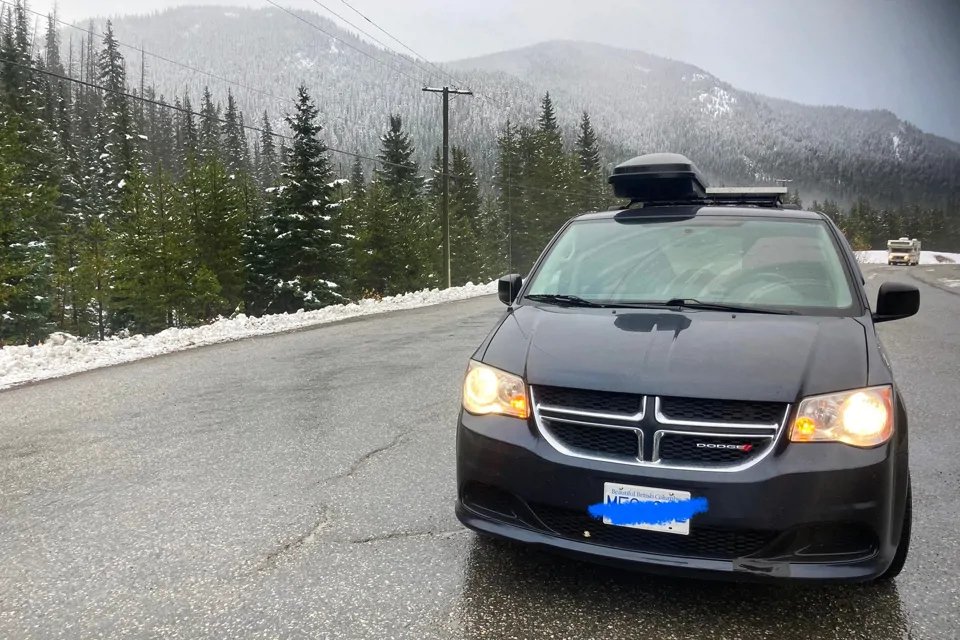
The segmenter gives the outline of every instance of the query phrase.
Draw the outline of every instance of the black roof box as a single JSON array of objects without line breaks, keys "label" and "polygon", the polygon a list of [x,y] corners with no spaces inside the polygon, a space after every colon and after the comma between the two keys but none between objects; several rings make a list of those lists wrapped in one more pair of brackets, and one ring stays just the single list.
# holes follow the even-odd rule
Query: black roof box
[{"label": "black roof box", "polygon": [[677,202],[703,200],[706,196],[708,185],[706,180],[694,163],[684,155],[673,153],[654,153],[636,157],[617,166],[607,181],[613,186],[616,197],[629,199],[634,202]]}]

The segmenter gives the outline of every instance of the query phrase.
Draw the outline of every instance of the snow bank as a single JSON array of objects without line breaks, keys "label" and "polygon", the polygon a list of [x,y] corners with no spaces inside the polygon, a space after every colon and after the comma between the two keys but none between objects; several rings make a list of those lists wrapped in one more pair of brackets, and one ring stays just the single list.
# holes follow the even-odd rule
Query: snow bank
[{"label": "snow bank", "polygon": [[53,334],[42,344],[35,346],[13,346],[0,349],[0,390],[24,383],[51,378],[201,346],[232,341],[253,336],[270,334],[362,316],[422,307],[496,293],[498,285],[495,281],[484,285],[473,284],[442,290],[424,290],[376,300],[365,300],[355,303],[327,307],[316,311],[271,315],[258,318],[241,315],[233,318],[222,318],[208,325],[182,329],[172,328],[151,336],[137,335],[125,338],[114,338],[103,341],[83,341],[64,333]]},{"label": "snow bank", "polygon": [[[920,260],[920,265],[930,265],[941,264],[960,263],[960,253],[950,253],[930,251],[921,251]],[[887,251],[884,250],[856,251],[858,262],[865,264],[887,264]]]}]

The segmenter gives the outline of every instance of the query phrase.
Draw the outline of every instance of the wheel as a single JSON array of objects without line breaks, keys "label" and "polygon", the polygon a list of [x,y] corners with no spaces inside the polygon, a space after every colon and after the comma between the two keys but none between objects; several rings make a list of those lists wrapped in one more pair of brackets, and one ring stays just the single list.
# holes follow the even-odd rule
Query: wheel
[{"label": "wheel", "polygon": [[878,579],[878,581],[888,581],[897,577],[901,572],[904,567],[908,554],[910,542],[912,526],[912,489],[909,479],[908,481],[907,494],[900,540],[893,561],[889,567]]}]

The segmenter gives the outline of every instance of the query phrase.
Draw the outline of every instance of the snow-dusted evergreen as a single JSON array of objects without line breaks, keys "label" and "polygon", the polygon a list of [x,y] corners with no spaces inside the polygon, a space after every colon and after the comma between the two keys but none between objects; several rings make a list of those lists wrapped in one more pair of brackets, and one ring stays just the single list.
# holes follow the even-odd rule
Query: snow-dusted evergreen
[{"label": "snow-dusted evergreen", "polygon": [[288,116],[288,123],[294,134],[290,152],[282,171],[275,201],[267,223],[267,273],[275,288],[267,310],[281,313],[305,309],[314,309],[343,300],[340,283],[336,282],[344,273],[344,253],[342,239],[334,233],[338,226],[334,218],[339,212],[332,206],[334,186],[326,148],[320,138],[321,127],[317,119],[317,109],[304,86],[299,88],[295,114]]}]

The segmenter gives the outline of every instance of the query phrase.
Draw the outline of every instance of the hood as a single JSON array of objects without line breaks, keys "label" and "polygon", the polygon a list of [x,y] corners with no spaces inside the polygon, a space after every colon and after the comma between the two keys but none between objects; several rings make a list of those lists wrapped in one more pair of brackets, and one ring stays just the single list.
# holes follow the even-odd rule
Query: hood
[{"label": "hood", "polygon": [[486,364],[524,376],[529,384],[569,387],[654,395],[762,401],[796,402],[800,397],[866,386],[868,366],[865,328],[852,318],[769,315],[705,311],[623,310],[522,306],[503,319],[482,357]]}]

